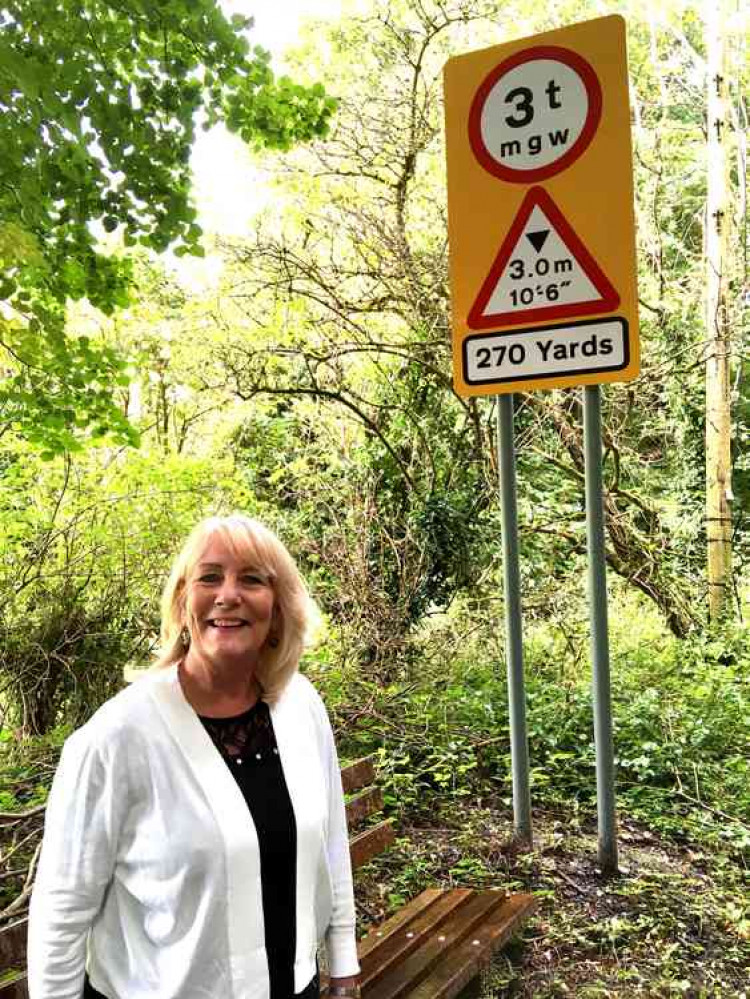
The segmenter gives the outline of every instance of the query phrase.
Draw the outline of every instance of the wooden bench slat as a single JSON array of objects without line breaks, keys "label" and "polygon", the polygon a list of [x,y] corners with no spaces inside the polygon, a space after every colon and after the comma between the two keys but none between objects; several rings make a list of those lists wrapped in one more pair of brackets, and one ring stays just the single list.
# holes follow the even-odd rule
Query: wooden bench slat
[{"label": "wooden bench slat", "polygon": [[397,920],[377,928],[362,941],[358,949],[361,967],[361,982],[371,988],[394,964],[401,965],[405,958],[424,943],[432,932],[438,932],[442,923],[450,918],[456,908],[472,895],[471,889],[457,889],[449,892],[433,889],[423,893],[397,913]]},{"label": "wooden bench slat", "polygon": [[491,915],[445,955],[445,959],[435,966],[429,976],[409,990],[402,993],[402,999],[455,999],[465,987],[489,962],[493,954],[499,950],[521,923],[531,915],[536,907],[536,900],[530,895],[516,894],[504,899]]},{"label": "wooden bench slat", "polygon": [[6,978],[0,983],[0,999],[29,999],[27,977],[25,973],[20,972],[12,977]]},{"label": "wooden bench slat", "polygon": [[383,939],[393,931],[405,925],[445,892],[435,887],[425,890],[418,896],[402,907],[387,920],[371,929],[358,943],[358,954],[361,962],[373,950],[380,945]]},{"label": "wooden bench slat", "polygon": [[22,966],[25,962],[28,927],[28,917],[23,917],[5,926],[0,929],[0,972],[4,969]]},{"label": "wooden bench slat", "polygon": [[377,787],[369,787],[346,803],[346,814],[349,827],[356,827],[365,818],[382,810],[383,806],[383,794],[381,789]]},{"label": "wooden bench slat", "polygon": [[350,794],[372,784],[375,777],[374,764],[375,756],[368,756],[356,761],[341,770],[342,783],[345,794]]},{"label": "wooden bench slat", "polygon": [[17,973],[4,978],[0,984],[0,999],[28,999],[27,977],[25,972],[26,960],[26,944],[28,929],[28,917],[22,917],[16,921],[5,926],[0,931],[0,975],[12,969],[18,969]]},{"label": "wooden bench slat", "polygon": [[350,855],[353,869],[358,869],[389,846],[395,838],[395,832],[390,821],[385,821],[365,831],[350,839]]},{"label": "wooden bench slat", "polygon": [[369,988],[363,990],[364,999],[401,999],[406,996],[469,935],[473,934],[481,925],[498,902],[498,895],[504,899],[501,893],[468,891],[468,895],[464,895],[448,917],[422,937],[417,948],[391,968]]}]

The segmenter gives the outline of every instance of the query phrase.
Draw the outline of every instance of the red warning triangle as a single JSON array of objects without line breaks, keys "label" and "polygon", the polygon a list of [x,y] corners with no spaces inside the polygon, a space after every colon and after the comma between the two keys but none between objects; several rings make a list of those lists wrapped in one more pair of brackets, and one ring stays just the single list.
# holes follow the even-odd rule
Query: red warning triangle
[{"label": "red warning triangle", "polygon": [[583,316],[615,311],[620,303],[619,295],[546,191],[540,187],[533,187],[528,192],[468,315],[467,324],[471,329],[493,329],[525,323]]}]

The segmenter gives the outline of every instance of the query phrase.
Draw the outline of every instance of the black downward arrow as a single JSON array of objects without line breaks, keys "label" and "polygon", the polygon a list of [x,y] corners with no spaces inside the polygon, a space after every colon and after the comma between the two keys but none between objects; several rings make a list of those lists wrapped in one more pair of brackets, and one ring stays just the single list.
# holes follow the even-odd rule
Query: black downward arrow
[{"label": "black downward arrow", "polygon": [[532,232],[526,234],[528,239],[538,253],[542,250],[550,231],[551,230],[544,230],[540,231]]}]

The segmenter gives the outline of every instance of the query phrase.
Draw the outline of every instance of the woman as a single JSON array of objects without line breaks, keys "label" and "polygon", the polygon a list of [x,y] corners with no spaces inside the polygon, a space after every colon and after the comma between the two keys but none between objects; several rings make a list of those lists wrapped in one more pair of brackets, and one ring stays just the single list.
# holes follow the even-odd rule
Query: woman
[{"label": "woman", "polygon": [[29,942],[30,999],[282,999],[319,997],[316,958],[318,941],[325,937],[333,997],[358,995],[353,896],[344,804],[333,736],[323,704],[309,682],[297,672],[311,607],[306,588],[289,553],[273,532],[243,515],[206,519],[195,528],[175,562],[163,596],[161,667],[111,699],[65,744],[48,803],[44,840],[31,907]]}]

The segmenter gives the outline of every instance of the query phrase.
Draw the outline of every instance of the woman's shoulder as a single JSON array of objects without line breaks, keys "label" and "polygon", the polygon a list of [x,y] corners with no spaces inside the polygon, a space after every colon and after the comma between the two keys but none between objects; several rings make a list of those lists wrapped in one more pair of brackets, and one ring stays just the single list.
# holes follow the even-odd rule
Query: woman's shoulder
[{"label": "woman's shoulder", "polygon": [[284,690],[279,705],[286,709],[311,716],[319,729],[326,730],[330,725],[327,710],[320,694],[315,685],[304,674],[297,672],[290,680]]},{"label": "woman's shoulder", "polygon": [[295,703],[304,704],[322,705],[322,700],[317,690],[311,681],[303,673],[297,672],[290,678],[282,694],[282,699]]}]

